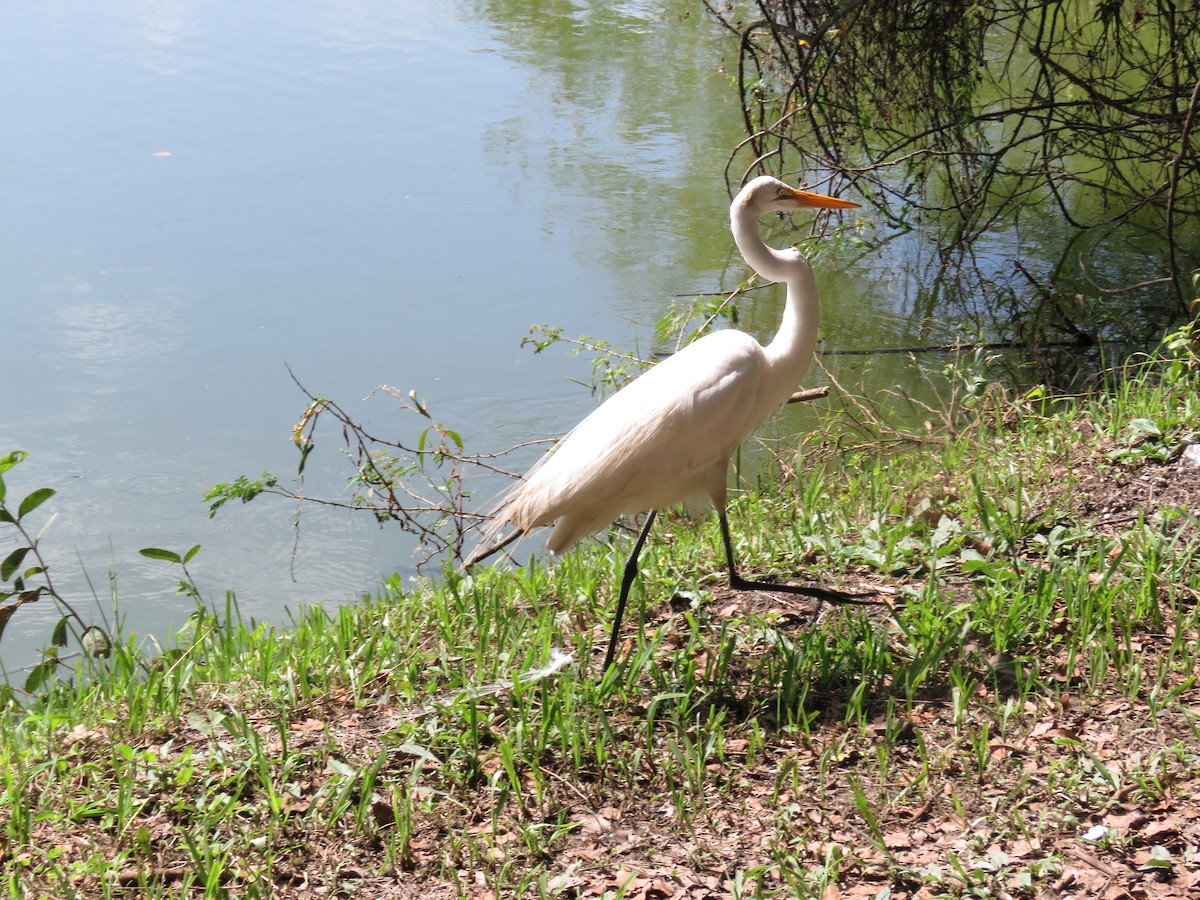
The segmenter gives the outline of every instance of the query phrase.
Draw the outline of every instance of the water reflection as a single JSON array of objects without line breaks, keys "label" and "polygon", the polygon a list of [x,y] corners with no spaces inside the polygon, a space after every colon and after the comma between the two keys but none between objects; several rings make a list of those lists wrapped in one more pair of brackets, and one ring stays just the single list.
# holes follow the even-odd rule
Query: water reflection
[{"label": "water reflection", "polygon": [[[569,217],[580,259],[616,280],[618,293],[612,298],[620,313],[641,324],[658,318],[671,295],[713,286],[712,271],[728,254],[727,204],[720,173],[739,126],[729,106],[728,82],[718,71],[722,45],[718,27],[687,3],[541,4],[535,7],[509,0],[482,0],[471,5],[476,14],[496,24],[507,55],[538,73],[528,85],[541,104],[491,128],[496,162],[520,180],[550,179],[561,196],[581,205],[587,214]],[[561,203],[547,204],[547,228],[562,228]]]},{"label": "water reflection", "polygon": [[136,365],[146,370],[154,358],[174,352],[184,342],[182,324],[166,300],[156,302],[137,301],[123,304],[101,302],[66,305],[55,312],[55,345],[47,349],[67,365],[81,364],[84,368],[75,370],[77,375],[92,377],[107,375],[124,380],[137,380],[139,376],[113,371],[112,366]]}]

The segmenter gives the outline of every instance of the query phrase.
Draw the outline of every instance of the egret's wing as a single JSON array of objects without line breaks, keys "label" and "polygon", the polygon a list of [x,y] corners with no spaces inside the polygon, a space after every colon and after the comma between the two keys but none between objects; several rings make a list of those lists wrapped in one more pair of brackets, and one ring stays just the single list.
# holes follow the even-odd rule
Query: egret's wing
[{"label": "egret's wing", "polygon": [[551,543],[559,550],[622,514],[675,504],[707,488],[715,468],[722,472],[735,445],[757,425],[758,396],[767,367],[761,347],[750,337],[734,330],[707,336],[664,361],[615,394],[571,431],[509,494],[503,517],[524,530],[565,518]]}]

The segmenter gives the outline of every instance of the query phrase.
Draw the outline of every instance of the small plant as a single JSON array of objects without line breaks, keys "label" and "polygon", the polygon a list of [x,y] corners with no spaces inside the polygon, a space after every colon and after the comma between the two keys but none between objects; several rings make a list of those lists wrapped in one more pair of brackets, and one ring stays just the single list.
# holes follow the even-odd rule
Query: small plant
[{"label": "small plant", "polygon": [[532,346],[534,354],[539,354],[545,350],[560,343],[570,344],[572,354],[592,353],[592,376],[589,388],[593,396],[605,396],[616,391],[647,368],[648,362],[632,354],[615,350],[608,341],[594,340],[586,336],[572,338],[564,336],[561,328],[535,324],[521,342],[521,347]]},{"label": "small plant", "polygon": [[[414,440],[386,439],[374,434],[335,401],[311,393],[296,382],[308,400],[291,436],[300,455],[296,472],[296,488],[289,488],[268,471],[255,480],[244,476],[212,486],[204,496],[211,517],[231,501],[247,503],[264,494],[285,497],[298,503],[366,511],[382,522],[392,521],[419,538],[426,555],[418,567],[443,554],[457,559],[462,557],[465,536],[481,517],[468,509],[467,475],[476,472],[516,476],[502,467],[505,456],[527,445],[520,445],[495,453],[474,454],[467,451],[460,433],[438,421],[425,403],[413,390],[404,395],[394,388],[382,385],[371,394],[393,397],[403,415],[417,417],[421,427]],[[307,496],[303,489],[304,473],[310,457],[318,446],[318,428],[331,418],[353,468],[350,480],[353,495],[347,500]]]},{"label": "small plant", "polygon": [[53,521],[53,516],[35,529],[32,515],[57,493],[52,488],[44,487],[33,490],[13,505],[9,502],[4,474],[28,458],[26,451],[14,450],[0,457],[0,526],[9,526],[16,535],[18,545],[0,561],[0,635],[20,607],[49,597],[62,613],[51,634],[50,646],[43,651],[43,660],[29,671],[23,686],[25,691],[32,693],[40,689],[64,661],[59,652],[68,645],[68,629],[74,623],[81,648],[88,656],[99,657],[107,656],[111,649],[111,640],[104,629],[88,624],[75,608],[56,588],[41,549],[41,542]]}]

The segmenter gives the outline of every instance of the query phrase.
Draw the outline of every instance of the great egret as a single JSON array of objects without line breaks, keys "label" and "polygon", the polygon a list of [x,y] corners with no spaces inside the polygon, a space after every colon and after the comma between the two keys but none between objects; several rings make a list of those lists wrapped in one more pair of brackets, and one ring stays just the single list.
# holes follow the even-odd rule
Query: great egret
[{"label": "great egret", "polygon": [[[758,176],[735,196],[729,212],[733,237],[745,261],[766,281],[786,284],[786,303],[779,331],[766,347],[741,330],[723,330],[708,334],[658,364],[613,395],[575,427],[501,499],[492,522],[464,567],[469,567],[535,527],[553,525],[547,548],[556,555],[625,514],[649,513],[626,563],[603,671],[611,665],[630,587],[637,570],[637,560],[658,509],[684,503],[694,514],[714,505],[718,511],[731,589],[762,589],[806,595],[834,602],[856,602],[853,595],[829,589],[748,581],[737,573],[726,511],[727,468],[735,447],[787,401],[807,371],[815,349],[819,307],[812,267],[798,249],[772,249],[759,237],[758,222],[765,214],[808,208],[856,208],[856,203],[792,188],[774,177]],[[498,542],[497,538],[508,523],[517,530]]]}]

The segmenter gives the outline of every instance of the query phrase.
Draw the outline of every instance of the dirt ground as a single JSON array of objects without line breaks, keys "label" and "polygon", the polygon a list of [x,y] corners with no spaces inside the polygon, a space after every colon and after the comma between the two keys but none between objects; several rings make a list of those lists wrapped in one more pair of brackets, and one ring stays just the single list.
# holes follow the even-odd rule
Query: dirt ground
[{"label": "dirt ground", "polygon": [[[1200,692],[1184,674],[1177,679],[1182,704],[1191,714],[1153,716],[1148,703],[1081,683],[1066,660],[1044,660],[1061,682],[1062,692],[1025,701],[1016,714],[1024,724],[977,746],[973,759],[964,732],[980,733],[989,723],[985,714],[956,721],[946,698],[916,704],[882,774],[875,749],[838,724],[820,724],[805,741],[773,737],[763,751],[739,760],[737,743],[725,745],[727,763],[708,766],[706,814],[683,829],[669,803],[606,802],[585,783],[565,781],[559,802],[573,809],[578,823],[548,885],[562,897],[588,898],[619,895],[634,900],[727,898],[738,895],[732,873],[759,868],[778,889],[790,882],[777,863],[780,844],[787,844],[794,866],[810,875],[835,862],[836,881],[821,888],[823,900],[854,897],[901,900],[941,897],[1030,898],[1034,900],[1177,900],[1200,897],[1200,747],[1195,740]],[[1183,457],[1117,470],[1107,462],[1104,445],[1091,438],[1070,453],[1059,476],[1039,494],[1041,504],[1102,534],[1115,533],[1164,509],[1185,509],[1200,517],[1200,468]],[[717,616],[742,617],[750,604],[781,619],[794,614],[799,628],[805,615],[769,593],[739,594],[715,588],[713,602]],[[857,782],[878,816],[874,840],[868,835],[849,784]],[[977,689],[975,710],[994,710],[1004,701],[996,679]],[[1061,774],[1081,763],[1106,776],[1072,781]],[[1155,634],[1144,636],[1147,667],[1159,661]],[[904,785],[919,783],[926,787],[905,798]],[[1014,831],[1013,820],[1027,822],[1027,832]],[[842,772],[827,772],[831,754]],[[482,884],[477,900],[493,900]],[[781,772],[788,772],[788,788],[780,790]],[[838,723],[836,711],[823,722]]]},{"label": "dirt ground", "polygon": [[[1200,691],[1182,675],[1178,686],[1190,716],[1152,718],[1147,703],[1073,684],[1066,659],[1057,664],[1066,689],[1056,704],[1025,702],[1027,723],[1020,737],[987,741],[987,772],[972,771],[964,759],[963,741],[945,701],[919,706],[910,718],[912,743],[902,741],[888,762],[893,795],[931,758],[941,790],[904,803],[878,803],[882,849],[867,840],[845,778],[825,778],[820,767],[846,735],[837,727],[820,727],[806,743],[771,742],[768,753],[733,771],[711,766],[712,815],[681,841],[671,810],[598,805],[573,837],[569,863],[553,884],[570,897],[598,897],[622,887],[631,899],[732,897],[729,873],[756,865],[772,869],[764,845],[790,832],[797,865],[813,871],[839,858],[837,883],[824,886],[822,900],[857,897],[903,900],[948,896],[1077,900],[1181,900],[1200,897],[1200,751],[1194,722],[1200,717]],[[1069,453],[1061,472],[1040,493],[1041,504],[1102,534],[1113,534],[1165,510],[1187,510],[1178,527],[1193,530],[1200,515],[1200,467],[1189,455],[1125,468],[1109,465],[1105,443],[1090,436]],[[1055,774],[1080,747],[1119,782],[1111,787],[1093,782],[1082,796],[1062,796]],[[718,615],[742,615],[747,603],[786,617],[777,598],[713,590]],[[861,783],[868,783],[873,748],[845,742],[844,765],[849,771],[866,761]],[[1162,793],[1150,805],[1135,799],[1146,772],[1153,772]],[[1008,811],[1019,805],[1030,832],[1014,835]],[[792,791],[774,794],[781,769],[792,772]],[[1193,747],[1190,754],[1163,756],[1161,751],[1170,744]],[[1148,666],[1156,661],[1155,635],[1145,636]],[[592,867],[601,860],[620,864],[599,878]],[[720,802],[735,781],[739,785],[737,805]],[[918,734],[928,756],[915,751]]]}]

